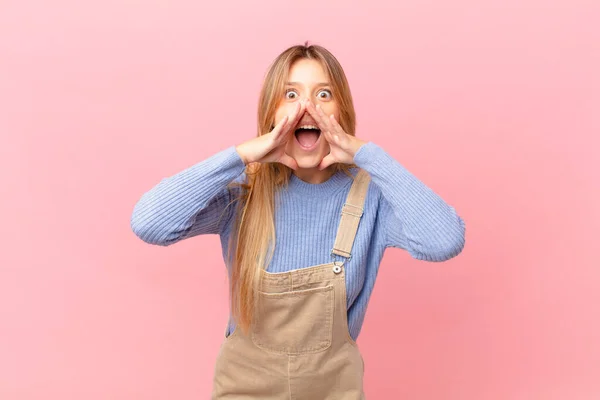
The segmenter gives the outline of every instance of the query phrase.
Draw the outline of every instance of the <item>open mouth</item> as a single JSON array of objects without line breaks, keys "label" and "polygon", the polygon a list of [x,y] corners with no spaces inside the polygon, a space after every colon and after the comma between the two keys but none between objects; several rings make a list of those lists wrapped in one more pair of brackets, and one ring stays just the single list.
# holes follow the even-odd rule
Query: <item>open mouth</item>
[{"label": "open mouth", "polygon": [[321,130],[317,126],[313,125],[300,125],[295,131],[295,136],[297,141],[302,148],[306,150],[312,150],[316,145],[319,139],[321,134]]}]

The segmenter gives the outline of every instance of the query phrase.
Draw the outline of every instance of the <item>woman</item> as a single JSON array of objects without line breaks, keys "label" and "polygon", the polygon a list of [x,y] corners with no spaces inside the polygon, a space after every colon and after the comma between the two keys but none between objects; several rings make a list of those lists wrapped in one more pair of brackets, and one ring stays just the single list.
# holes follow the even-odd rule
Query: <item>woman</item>
[{"label": "woman", "polygon": [[289,48],[275,59],[266,76],[259,100],[257,137],[222,151],[161,182],[141,197],[134,210],[131,223],[133,231],[145,242],[166,246],[200,234],[219,234],[230,280],[231,312],[226,334],[215,367],[212,399],[362,399],[364,364],[356,343],[385,248],[392,247],[404,249],[417,259],[429,261],[445,261],[460,253],[464,245],[464,222],[451,207],[380,147],[355,137],[355,114],[349,87],[342,68],[334,56],[323,47],[305,44]]}]

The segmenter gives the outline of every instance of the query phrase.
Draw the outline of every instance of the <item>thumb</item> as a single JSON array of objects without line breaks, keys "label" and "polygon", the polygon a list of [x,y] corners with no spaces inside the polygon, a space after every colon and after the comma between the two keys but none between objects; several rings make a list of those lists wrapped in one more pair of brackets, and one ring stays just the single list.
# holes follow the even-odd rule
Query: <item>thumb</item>
[{"label": "thumb", "polygon": [[319,170],[322,170],[328,167],[336,162],[334,158],[331,154],[328,154],[327,156],[323,158],[318,167]]},{"label": "thumb", "polygon": [[297,170],[298,166],[296,160],[287,154],[284,153],[281,157],[280,156],[279,162],[285,165],[294,170]]}]

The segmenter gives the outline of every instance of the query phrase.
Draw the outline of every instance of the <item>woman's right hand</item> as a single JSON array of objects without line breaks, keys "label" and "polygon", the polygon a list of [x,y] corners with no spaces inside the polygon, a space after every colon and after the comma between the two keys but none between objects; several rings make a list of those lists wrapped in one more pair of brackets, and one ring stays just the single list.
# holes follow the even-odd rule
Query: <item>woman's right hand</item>
[{"label": "woman's right hand", "polygon": [[294,170],[298,168],[297,162],[284,151],[289,140],[293,138],[295,128],[305,110],[305,106],[304,102],[297,102],[296,106],[291,114],[281,119],[276,125],[271,132],[254,138],[236,146],[236,150],[246,165],[255,162],[261,163],[278,162],[283,164]]}]

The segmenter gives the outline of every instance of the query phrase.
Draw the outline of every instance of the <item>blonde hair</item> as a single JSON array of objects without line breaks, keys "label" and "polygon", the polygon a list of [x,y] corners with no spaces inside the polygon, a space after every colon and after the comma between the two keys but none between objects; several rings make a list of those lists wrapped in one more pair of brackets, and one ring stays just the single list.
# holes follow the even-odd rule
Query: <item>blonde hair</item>
[{"label": "blonde hair", "polygon": [[[232,269],[230,279],[230,297],[233,315],[238,326],[245,332],[249,330],[255,310],[256,302],[256,293],[259,289],[261,270],[266,269],[272,258],[275,245],[274,203],[277,188],[287,185],[292,170],[281,163],[252,163],[246,167],[247,182],[237,183],[241,190],[238,198],[235,218],[229,243],[229,258]],[[258,103],[258,136],[268,133],[273,129],[276,110],[285,93],[285,86],[292,64],[299,59],[313,59],[320,62],[329,76],[333,97],[339,107],[340,115],[338,121],[345,132],[351,135],[355,134],[355,112],[349,86],[344,72],[339,62],[327,49],[317,45],[308,45],[307,41],[304,45],[292,46],[281,53],[272,63],[265,77]],[[331,166],[333,173],[342,171],[351,176],[350,169],[356,165],[342,164],[335,164]]]}]

